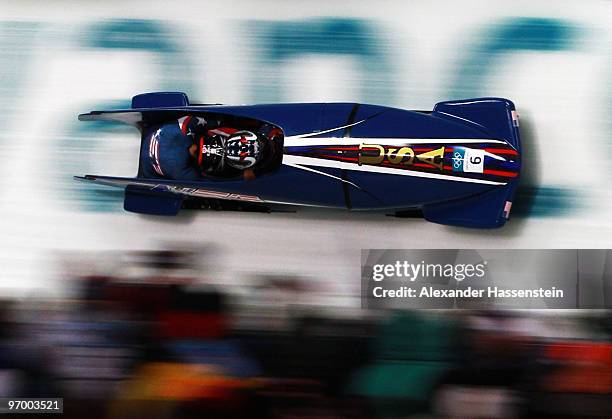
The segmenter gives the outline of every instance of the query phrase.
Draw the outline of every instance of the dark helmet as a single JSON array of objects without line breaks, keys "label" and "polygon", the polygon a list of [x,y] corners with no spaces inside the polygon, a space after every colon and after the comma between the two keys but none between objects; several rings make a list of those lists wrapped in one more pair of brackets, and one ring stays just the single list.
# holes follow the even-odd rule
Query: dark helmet
[{"label": "dark helmet", "polygon": [[238,131],[225,140],[225,159],[227,164],[232,167],[238,169],[244,169],[252,167],[260,161],[262,156],[262,141],[255,133],[248,131]]}]

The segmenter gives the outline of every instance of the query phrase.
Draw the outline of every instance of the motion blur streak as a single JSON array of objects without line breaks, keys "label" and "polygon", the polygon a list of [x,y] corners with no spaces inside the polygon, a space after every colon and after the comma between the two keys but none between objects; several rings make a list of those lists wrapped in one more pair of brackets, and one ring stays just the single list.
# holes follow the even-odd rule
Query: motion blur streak
[{"label": "motion blur streak", "polygon": [[[176,10],[190,13],[169,13],[154,2],[110,2],[102,6],[60,2],[51,7],[41,2],[4,3],[0,13],[0,123],[0,150],[5,162],[0,169],[0,208],[2,287],[20,295],[33,288],[56,292],[48,251],[55,249],[159,248],[160,241],[204,241],[225,246],[222,277],[239,281],[242,271],[288,271],[322,279],[331,274],[341,285],[328,285],[341,295],[358,273],[356,266],[359,248],[498,247],[610,247],[612,193],[607,185],[612,172],[607,155],[611,128],[605,115],[612,107],[609,47],[611,6],[609,2],[559,2],[554,16],[544,15],[538,2],[489,2],[487,9],[474,2],[444,4],[444,14],[426,2],[388,2],[383,9],[361,1],[338,4],[326,2],[240,2],[176,3]],[[515,217],[503,230],[492,232],[468,231],[429,224],[423,221],[333,212],[265,215],[212,212],[169,219],[136,216],[122,212],[120,193],[72,181],[72,175],[88,173],[130,176],[136,172],[138,140],[136,131],[109,123],[79,124],[75,114],[92,109],[126,106],[132,94],[158,90],[182,90],[200,102],[241,103],[268,101],[358,101],[429,110],[436,101],[467,96],[490,95],[507,96],[516,102],[521,118],[525,160],[524,180],[513,207]]]},{"label": "motion blur streak", "polygon": [[[580,394],[583,406],[599,406],[598,396],[608,391],[610,367],[604,360],[609,350],[609,320],[576,317],[521,319],[560,332],[554,336],[529,328],[517,338],[509,330],[516,319],[477,314],[452,318],[410,315],[395,322],[359,312],[359,256],[361,248],[609,248],[612,235],[610,176],[612,88],[612,1],[540,1],[344,1],[178,1],[169,8],[157,1],[56,2],[0,0],[0,249],[0,287],[4,337],[0,338],[0,393],[40,395],[45,391],[85,402],[97,394],[99,411],[84,403],[87,413],[118,417],[187,417],[199,408],[173,402],[188,400],[204,401],[212,417],[239,416],[250,409],[268,417],[348,417],[375,412],[378,417],[395,417],[428,410],[427,401],[437,394],[439,414],[462,416],[451,406],[475,406],[475,398],[493,403],[482,408],[488,418],[499,405],[531,410],[538,417],[568,394]],[[401,219],[361,213],[321,212],[256,214],[232,212],[185,213],[174,219],[138,216],[122,212],[120,194],[74,182],[71,176],[89,173],[132,177],[137,170],[138,132],[110,124],[78,123],[78,112],[124,106],[135,93],[176,89],[203,103],[250,103],[270,101],[345,101],[370,102],[412,109],[430,109],[438,101],[473,96],[495,95],[513,99],[521,117],[525,179],[514,204],[515,217],[500,231],[471,231],[434,225],[418,219]],[[163,285],[117,261],[136,249],[146,252],[192,246],[206,263],[193,268],[198,285],[203,277],[218,288],[215,295],[194,297],[187,291]],[[469,361],[457,370],[451,325],[429,326],[450,320],[461,323],[459,338],[470,336]],[[108,292],[108,284],[135,280],[148,294],[139,302]],[[301,310],[319,310],[322,306],[334,313],[311,322],[298,320]],[[561,368],[528,376],[524,365],[552,363]],[[203,298],[203,307],[177,314],[172,308]],[[231,357],[232,372],[218,368],[217,357]],[[214,344],[184,343],[190,332]],[[414,323],[419,337],[392,328]],[[152,304],[153,294],[167,290],[166,303]],[[388,363],[402,366],[401,380],[395,380]],[[570,357],[568,348],[579,348],[585,359]],[[65,411],[81,418],[83,410],[66,405]],[[539,399],[525,399],[525,388],[543,396]],[[389,344],[384,337],[400,335],[406,340]],[[420,344],[412,353],[404,345],[416,341]],[[294,411],[307,400],[311,410]],[[336,317],[349,310],[350,321]],[[425,332],[443,330],[434,338]],[[508,355],[502,348],[518,348]]]}]

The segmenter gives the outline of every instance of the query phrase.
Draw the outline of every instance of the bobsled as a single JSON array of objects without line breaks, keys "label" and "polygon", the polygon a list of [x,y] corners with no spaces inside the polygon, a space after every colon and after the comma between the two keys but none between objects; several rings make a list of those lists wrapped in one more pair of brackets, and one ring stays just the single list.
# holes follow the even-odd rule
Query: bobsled
[{"label": "bobsled", "polygon": [[[81,121],[101,120],[131,124],[141,133],[141,158],[137,175],[129,178],[97,175],[74,176],[79,180],[123,188],[125,192],[124,209],[132,212],[155,215],[176,215],[183,207],[194,208],[193,202],[242,203],[273,211],[278,208],[317,207],[345,209],[351,211],[373,211],[393,215],[420,214],[428,221],[448,225],[478,228],[498,228],[508,221],[520,174],[521,156],[518,116],[514,105],[510,100],[501,98],[481,98],[439,102],[429,111],[404,110],[385,106],[355,103],[299,103],[240,105],[191,104],[186,94],[177,92],[143,93],[133,97],[131,109],[95,111],[79,115]],[[162,124],[176,124],[179,128],[186,117],[217,121],[217,125],[232,128],[233,132],[254,131],[262,126],[271,127],[276,135],[262,152],[266,155],[252,177],[208,174],[195,179],[168,178],[161,172],[148,171],[142,159],[143,150],[152,149],[151,129]]]}]

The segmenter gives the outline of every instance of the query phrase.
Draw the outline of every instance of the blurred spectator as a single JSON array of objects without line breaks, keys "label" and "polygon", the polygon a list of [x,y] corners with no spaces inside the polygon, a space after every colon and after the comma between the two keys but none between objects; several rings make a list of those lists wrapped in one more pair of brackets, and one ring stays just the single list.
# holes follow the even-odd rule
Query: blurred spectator
[{"label": "blurred spectator", "polygon": [[495,311],[377,312],[358,310],[348,312],[328,304],[324,293],[296,277],[260,277],[255,287],[239,285],[240,289],[199,279],[194,263],[197,254],[183,251],[119,253],[120,262],[112,264],[109,254],[101,258],[113,269],[89,269],[74,282],[74,300],[3,302],[0,306],[0,396],[41,397],[64,397],[66,417],[117,418],[340,418],[348,419],[426,417],[473,418],[612,417],[612,347],[610,314],[567,313],[550,317],[537,312],[520,313]]},{"label": "blurred spectator", "polygon": [[373,360],[371,364],[357,370],[349,386],[349,392],[367,398],[378,418],[392,418],[428,412],[430,402],[435,390],[457,361],[458,355],[458,326],[452,321],[442,318],[409,312],[397,312],[382,328],[373,342]]}]

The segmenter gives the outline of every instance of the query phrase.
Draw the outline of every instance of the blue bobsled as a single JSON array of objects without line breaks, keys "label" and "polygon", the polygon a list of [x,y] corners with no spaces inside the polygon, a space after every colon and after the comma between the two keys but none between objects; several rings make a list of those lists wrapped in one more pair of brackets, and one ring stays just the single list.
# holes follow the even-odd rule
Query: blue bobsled
[{"label": "blue bobsled", "polygon": [[517,114],[513,102],[500,98],[483,98],[437,103],[432,111],[411,111],[375,105],[348,103],[267,104],[235,106],[190,104],[185,93],[165,92],[140,94],[132,99],[132,109],[91,112],[79,115],[79,120],[108,120],[132,124],[141,131],[142,147],[147,147],[147,128],[165,121],[175,121],[187,115],[219,120],[224,125],[239,129],[259,123],[274,127],[282,134],[275,137],[275,158],[270,159],[253,180],[245,180],[242,176],[228,177],[206,176],[196,181],[171,179],[144,173],[142,166],[135,178],[87,175],[76,179],[125,188],[125,209],[137,213],[164,215],[174,215],[189,202],[196,200],[251,203],[267,208],[287,205],[325,207],[377,211],[401,215],[419,210],[426,220],[443,224],[479,228],[501,227],[508,219],[520,172],[521,154]]}]

